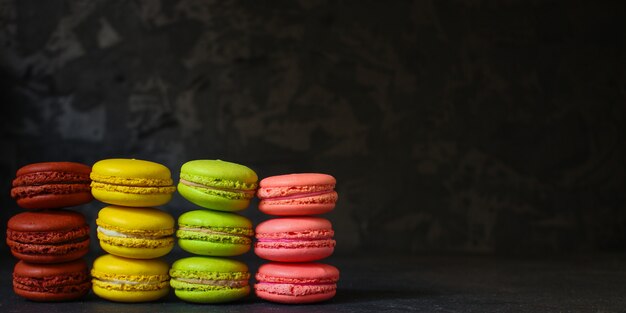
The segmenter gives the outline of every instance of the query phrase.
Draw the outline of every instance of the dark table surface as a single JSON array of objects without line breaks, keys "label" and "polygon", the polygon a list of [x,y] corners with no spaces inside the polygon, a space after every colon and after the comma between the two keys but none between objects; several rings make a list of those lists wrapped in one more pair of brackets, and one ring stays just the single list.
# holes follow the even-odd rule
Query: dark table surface
[{"label": "dark table surface", "polygon": [[[200,305],[181,302],[170,293],[169,297],[154,303],[124,304],[110,302],[100,299],[91,293],[80,301],[60,303],[34,303],[13,295],[10,277],[15,258],[4,256],[0,263],[2,270],[0,312],[39,312],[43,313],[64,312],[237,312],[241,311],[262,312],[496,312],[626,312],[626,255],[603,255],[601,256],[539,257],[527,258],[470,256],[368,257],[332,257],[323,261],[341,268],[341,276],[337,296],[332,300],[324,303],[305,305],[285,305],[270,303],[257,299],[252,295],[239,302],[216,305]],[[253,261],[250,267],[254,272],[261,262]],[[86,258],[91,262],[95,256]]]}]

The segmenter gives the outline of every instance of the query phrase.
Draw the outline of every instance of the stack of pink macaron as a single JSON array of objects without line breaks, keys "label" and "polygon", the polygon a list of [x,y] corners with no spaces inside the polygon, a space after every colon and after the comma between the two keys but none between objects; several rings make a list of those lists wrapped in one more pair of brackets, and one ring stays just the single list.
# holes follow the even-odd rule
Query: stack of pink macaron
[{"label": "stack of pink macaron", "polygon": [[272,262],[261,265],[256,275],[255,291],[257,296],[268,301],[283,303],[308,303],[324,301],[333,298],[336,293],[336,284],[339,278],[339,270],[331,265],[315,262],[332,255],[336,243],[333,238],[334,234],[330,220],[315,216],[332,211],[335,206],[338,196],[335,190],[336,180],[331,175],[315,173],[302,173],[268,177],[260,181],[257,195],[260,199],[259,210],[265,214],[279,216],[260,223],[256,228],[256,240],[254,250],[257,256]]}]

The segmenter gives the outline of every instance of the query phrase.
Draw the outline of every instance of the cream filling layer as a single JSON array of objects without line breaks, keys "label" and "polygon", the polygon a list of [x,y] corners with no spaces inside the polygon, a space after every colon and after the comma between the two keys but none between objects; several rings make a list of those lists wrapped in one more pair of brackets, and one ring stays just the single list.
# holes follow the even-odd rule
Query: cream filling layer
[{"label": "cream filling layer", "polygon": [[117,280],[106,280],[95,278],[93,278],[100,281],[112,284],[119,285],[158,285],[165,281],[157,281],[141,282],[137,281]]},{"label": "cream filling layer", "polygon": [[116,231],[107,229],[100,226],[97,227],[97,232],[99,232],[103,234],[111,237],[126,238],[136,238],[143,239],[141,238],[150,239],[157,239],[169,237],[171,236],[165,235],[167,236],[154,237],[149,237],[145,236],[133,235]]},{"label": "cream filling layer", "polygon": [[243,235],[231,233],[215,231],[207,228],[201,228],[183,227],[179,227],[179,230],[183,231],[198,232],[209,234],[224,235],[229,236],[233,236],[245,238],[249,238],[248,237]]},{"label": "cream filling layer", "polygon": [[239,288],[244,287],[249,285],[248,280],[216,280],[198,279],[176,278],[171,278],[179,281],[194,284],[198,284],[216,286],[227,286],[233,288]]},{"label": "cream filling layer", "polygon": [[253,195],[257,192],[254,190],[243,190],[239,189],[223,188],[214,187],[196,183],[181,178],[179,183],[181,183],[188,186],[198,187],[210,190],[224,191],[228,192],[241,193]]}]

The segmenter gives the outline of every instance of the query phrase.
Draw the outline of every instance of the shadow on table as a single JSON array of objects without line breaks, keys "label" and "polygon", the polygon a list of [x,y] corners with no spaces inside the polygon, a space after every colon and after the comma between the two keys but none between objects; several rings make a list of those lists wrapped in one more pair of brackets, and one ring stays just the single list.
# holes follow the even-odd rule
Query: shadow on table
[{"label": "shadow on table", "polygon": [[368,290],[339,289],[335,298],[330,302],[335,304],[356,303],[361,303],[374,301],[395,300],[400,300],[415,299],[437,295],[438,294],[430,290],[392,290],[388,289]]}]

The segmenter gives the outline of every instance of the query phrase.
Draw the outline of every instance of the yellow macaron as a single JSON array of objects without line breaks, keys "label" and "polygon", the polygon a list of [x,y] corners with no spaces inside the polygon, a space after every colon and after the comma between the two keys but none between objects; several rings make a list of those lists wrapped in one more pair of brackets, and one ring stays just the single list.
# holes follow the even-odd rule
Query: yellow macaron
[{"label": "yellow macaron", "polygon": [[97,226],[97,235],[101,247],[107,252],[111,254],[128,258],[141,259],[147,259],[159,257],[165,255],[171,251],[174,245],[174,237],[173,239],[175,221],[169,213],[153,208],[122,207],[120,206],[107,206],[99,211],[96,222]]},{"label": "yellow macaron", "polygon": [[97,199],[105,203],[117,205],[141,207],[147,207],[163,205],[170,201],[173,193],[176,189],[171,178],[171,173],[168,168],[161,164],[149,161],[133,159],[106,159],[97,162],[93,165],[90,177],[92,181],[91,186],[92,195]]},{"label": "yellow macaron", "polygon": [[108,254],[99,257],[95,260],[91,271],[92,281],[92,287],[95,294],[100,297],[107,300],[121,302],[140,302],[153,301],[161,298],[167,295],[169,291],[169,264],[159,259],[141,260],[123,258]]}]

